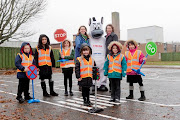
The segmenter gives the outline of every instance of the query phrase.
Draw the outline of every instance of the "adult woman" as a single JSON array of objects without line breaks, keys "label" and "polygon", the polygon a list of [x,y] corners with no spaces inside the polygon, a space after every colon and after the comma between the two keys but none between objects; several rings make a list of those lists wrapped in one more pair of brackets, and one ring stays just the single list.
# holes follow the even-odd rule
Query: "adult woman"
[{"label": "adult woman", "polygon": [[109,55],[108,45],[113,41],[118,41],[118,37],[114,32],[114,28],[112,24],[108,24],[106,27],[106,31],[107,35],[105,35],[106,39],[106,57],[107,55],[108,53]]},{"label": "adult woman", "polygon": [[[75,41],[75,61],[76,59],[76,58],[81,56],[80,53],[80,48],[83,43],[87,43],[90,47],[89,41],[89,37],[87,33],[87,28],[84,26],[80,26],[78,30],[78,31]],[[79,85],[79,91],[81,91],[81,87]]]},{"label": "adult woman", "polygon": [[75,51],[75,59],[78,57],[80,57],[80,50],[81,44],[86,43],[89,45],[89,37],[87,33],[87,28],[84,26],[80,26],[78,30],[78,31],[75,41],[75,46],[76,44]]}]

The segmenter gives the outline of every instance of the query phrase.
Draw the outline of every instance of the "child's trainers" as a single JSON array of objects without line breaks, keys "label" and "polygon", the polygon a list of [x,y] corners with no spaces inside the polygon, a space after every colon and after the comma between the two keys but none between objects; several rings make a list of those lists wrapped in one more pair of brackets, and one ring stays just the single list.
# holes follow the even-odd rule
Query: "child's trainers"
[{"label": "child's trainers", "polygon": [[24,102],[25,100],[21,97],[17,97],[16,99],[18,100],[20,104]]},{"label": "child's trainers", "polygon": [[89,106],[89,103],[86,101],[84,101],[83,105],[85,106]]},{"label": "child's trainers", "polygon": [[70,96],[73,96],[73,92],[71,90],[70,92]]},{"label": "child's trainers", "polygon": [[90,102],[90,101],[86,102],[90,105],[87,106],[92,106],[94,104]]},{"label": "child's trainers", "polygon": [[66,90],[64,95],[67,96],[68,96],[68,92]]},{"label": "child's trainers", "polygon": [[25,101],[26,100],[34,99],[30,96],[26,96],[28,97],[25,97]]},{"label": "child's trainers", "polygon": [[112,98],[110,98],[109,102],[114,102],[116,101]]},{"label": "child's trainers", "polygon": [[120,101],[121,100],[117,99],[116,98],[115,103],[120,103]]}]

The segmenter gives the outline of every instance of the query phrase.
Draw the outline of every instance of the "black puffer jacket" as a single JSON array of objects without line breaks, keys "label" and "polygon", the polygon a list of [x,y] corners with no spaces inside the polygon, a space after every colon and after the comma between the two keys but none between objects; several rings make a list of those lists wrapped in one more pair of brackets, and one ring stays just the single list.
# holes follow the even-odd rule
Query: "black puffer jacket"
[{"label": "black puffer jacket", "polygon": [[[51,49],[50,56],[52,64],[52,66],[45,65],[41,66],[38,65],[38,55],[39,57],[38,52],[36,48],[35,53],[35,58],[34,58],[36,62],[36,66],[40,69],[39,74],[39,79],[42,79],[40,80],[45,79],[51,79],[52,77],[52,67],[55,67],[55,61],[53,52]],[[45,48],[44,48],[45,50],[47,49]]]},{"label": "black puffer jacket", "polygon": [[118,41],[118,37],[113,31],[108,37],[106,34],[105,38],[106,36],[106,57],[107,55],[108,53],[109,55],[108,45],[113,41]]},{"label": "black puffer jacket", "polygon": [[[82,78],[82,80],[80,81],[78,81],[78,85],[84,87],[91,87],[93,83],[92,82],[92,78],[90,77],[86,77],[88,78]],[[80,78],[80,64],[79,60],[76,60],[75,71],[77,80],[78,79]],[[84,57],[88,62],[90,57],[90,56],[88,55],[89,56],[84,56]],[[94,62],[94,66],[96,66],[95,60]]]}]

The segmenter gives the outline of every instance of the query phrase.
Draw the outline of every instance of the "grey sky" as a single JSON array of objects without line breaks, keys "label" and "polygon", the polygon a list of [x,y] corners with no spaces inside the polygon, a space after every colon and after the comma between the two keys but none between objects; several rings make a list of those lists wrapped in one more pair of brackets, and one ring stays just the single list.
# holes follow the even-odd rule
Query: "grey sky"
[{"label": "grey sky", "polygon": [[45,12],[41,14],[41,18],[36,19],[31,25],[30,29],[38,32],[32,37],[28,39],[30,40],[37,41],[40,34],[42,33],[47,34],[50,38],[52,43],[56,42],[54,39],[53,35],[56,29],[62,28],[66,31],[68,35],[68,39],[73,40],[72,35],[77,33],[77,31],[80,25],[85,25],[89,30],[88,22],[89,18],[95,16],[99,21],[101,17],[104,17],[104,27],[111,22],[111,12],[119,12],[120,18],[121,40],[127,40],[127,29],[142,27],[156,25],[164,28],[164,42],[175,41],[180,41],[180,36],[179,32],[180,28],[180,9],[178,0],[120,0],[49,0]]}]

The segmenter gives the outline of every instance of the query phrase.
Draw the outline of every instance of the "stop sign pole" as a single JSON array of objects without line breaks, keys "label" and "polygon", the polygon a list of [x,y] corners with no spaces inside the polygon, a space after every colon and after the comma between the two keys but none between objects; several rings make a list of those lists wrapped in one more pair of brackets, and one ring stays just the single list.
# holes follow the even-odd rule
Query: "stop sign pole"
[{"label": "stop sign pole", "polygon": [[[60,42],[61,53],[62,51],[62,42],[66,39],[67,35],[66,31],[62,29],[57,29],[54,34],[54,37],[57,42]],[[62,59],[60,60],[56,61],[58,62],[64,62],[69,60],[66,59]]]}]

